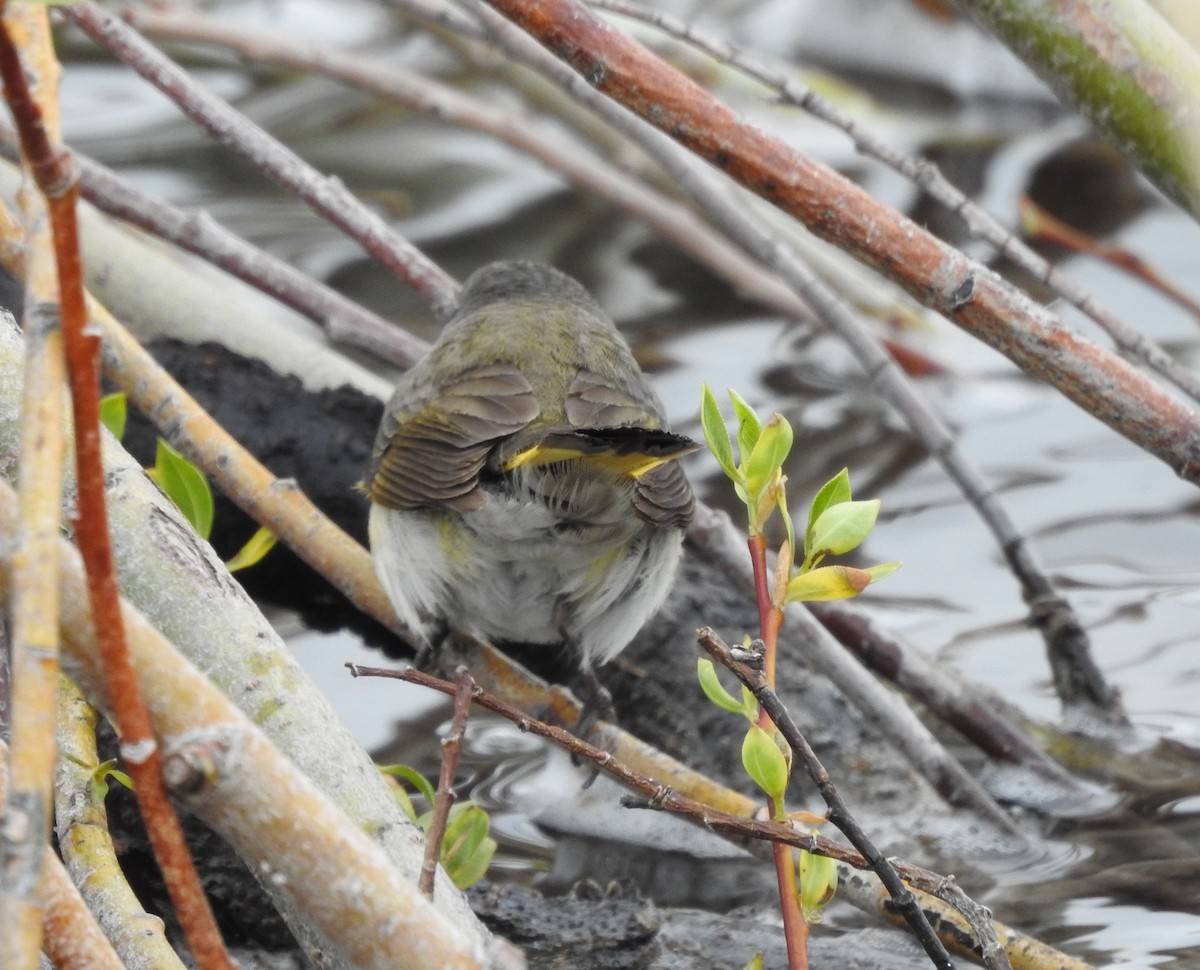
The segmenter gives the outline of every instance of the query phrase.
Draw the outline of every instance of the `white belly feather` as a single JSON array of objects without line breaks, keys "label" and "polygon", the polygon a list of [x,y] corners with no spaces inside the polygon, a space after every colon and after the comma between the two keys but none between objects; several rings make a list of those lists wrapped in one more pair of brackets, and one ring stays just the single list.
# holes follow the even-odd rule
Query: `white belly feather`
[{"label": "white belly feather", "polygon": [[404,624],[423,635],[428,620],[441,619],[491,640],[536,644],[569,643],[579,654],[581,663],[604,662],[619,653],[667,596],[681,552],[682,532],[655,528],[635,516],[626,501],[621,514],[602,515],[600,523],[584,524],[564,518],[541,503],[492,491],[484,507],[461,516],[453,512],[430,509],[399,511],[373,505],[370,515],[371,542],[380,579]]}]

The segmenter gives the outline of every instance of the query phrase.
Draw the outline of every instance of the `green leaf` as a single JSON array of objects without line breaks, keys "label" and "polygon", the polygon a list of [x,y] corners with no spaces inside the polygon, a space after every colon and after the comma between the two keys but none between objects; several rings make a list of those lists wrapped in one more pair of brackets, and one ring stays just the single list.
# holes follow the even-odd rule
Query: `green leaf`
[{"label": "green leaf", "polygon": [[89,781],[89,785],[93,800],[102,802],[107,796],[109,789],[106,775],[97,773],[93,773]]},{"label": "green leaf", "polygon": [[211,532],[213,517],[213,502],[212,493],[207,481],[199,469],[163,440],[159,439],[155,465],[147,471],[150,476],[176,505],[202,538],[208,539]]},{"label": "green leaf", "polygon": [[811,540],[815,524],[820,517],[829,507],[849,501],[851,496],[848,468],[843,468],[840,472],[819,489],[811,504],[805,536],[805,546],[804,553],[806,558],[811,554],[812,548]]},{"label": "green leaf", "polygon": [[792,578],[787,586],[786,602],[812,602],[837,600],[851,598],[862,592],[872,580],[871,574],[866,570],[842,565],[833,565],[814,569],[798,574]]},{"label": "green leaf", "polygon": [[488,838],[484,844],[483,848],[460,865],[447,869],[448,874],[458,889],[464,890],[480,880],[486,873],[494,856],[497,846],[495,840]]},{"label": "green leaf", "polygon": [[458,889],[465,889],[484,876],[498,845],[489,837],[490,821],[486,812],[476,804],[465,803],[452,809],[440,855],[441,864]]},{"label": "green leaf", "polygon": [[697,674],[700,685],[705,695],[712,704],[718,708],[729,712],[739,714],[743,713],[743,705],[736,700],[719,682],[713,662],[704,656],[697,659]]},{"label": "green leaf", "polygon": [[247,542],[226,564],[231,573],[251,567],[261,561],[277,542],[277,536],[264,526],[259,528]]},{"label": "green leaf", "polygon": [[90,785],[95,798],[102,801],[107,795],[110,787],[107,780],[111,778],[119,783],[129,790],[134,792],[135,788],[133,780],[126,772],[115,767],[117,763],[117,759],[110,759],[96,766],[91,772]]},{"label": "green leaf", "polygon": [[489,818],[485,810],[473,802],[465,801],[453,806],[449,812],[445,837],[443,842],[444,846],[452,846],[455,851],[472,853],[479,847],[487,836],[489,829]]},{"label": "green leaf", "polygon": [[103,396],[99,403],[99,417],[101,422],[117,440],[123,439],[127,421],[127,396],[122,392],[115,393]]},{"label": "green leaf", "polygon": [[707,446],[724,472],[730,479],[737,481],[740,476],[734,459],[731,440],[725,423],[715,398],[708,385],[704,384],[702,388],[701,423]]},{"label": "green leaf", "polygon": [[112,768],[108,772],[108,776],[119,782],[122,786],[131,791],[135,791],[135,784],[130,775],[120,769]]},{"label": "green leaf", "polygon": [[738,440],[740,458],[744,464],[756,445],[763,426],[754,411],[743,398],[730,388],[729,395],[739,421]]},{"label": "green leaf", "polygon": [[838,883],[838,873],[835,861],[831,858],[799,850],[799,872],[798,887],[802,911],[805,919],[811,922],[821,909],[831,901],[836,891]]},{"label": "green leaf", "polygon": [[424,797],[428,804],[432,806],[436,797],[436,793],[432,784],[417,770],[407,765],[401,764],[379,766],[379,771],[383,773],[408,782]]},{"label": "green leaf", "polygon": [[774,799],[782,798],[786,788],[788,779],[788,770],[785,757],[771,736],[757,725],[751,725],[744,739],[741,753],[743,766],[753,781],[770,797]]},{"label": "green leaf", "polygon": [[754,446],[745,462],[745,471],[747,490],[752,500],[756,502],[766,486],[780,470],[792,446],[793,434],[790,424],[782,415],[776,412],[762,429]]},{"label": "green leaf", "polygon": [[400,783],[394,778],[389,777],[387,780],[390,789],[397,802],[408,819],[415,823],[417,819],[417,813],[410,797],[408,793]]},{"label": "green leaf", "polygon": [[742,708],[742,712],[751,723],[755,723],[757,721],[759,710],[757,699],[749,688],[743,684],[741,685]]},{"label": "green leaf", "polygon": [[762,953],[757,953],[748,961],[743,970],[762,970],[763,966],[763,957]]},{"label": "green leaf", "polygon": [[865,540],[874,526],[881,504],[879,500],[847,501],[828,507],[814,523],[810,548],[807,552],[808,561],[827,554],[842,554],[855,548]]},{"label": "green leaf", "polygon": [[870,575],[872,584],[889,576],[898,570],[902,566],[902,562],[896,561],[868,567],[865,571]]}]

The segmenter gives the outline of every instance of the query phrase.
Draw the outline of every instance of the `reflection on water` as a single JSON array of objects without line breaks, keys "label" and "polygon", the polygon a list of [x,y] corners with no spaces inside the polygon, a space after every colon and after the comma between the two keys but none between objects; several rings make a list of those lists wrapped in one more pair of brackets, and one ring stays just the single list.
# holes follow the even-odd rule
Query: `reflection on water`
[{"label": "reflection on water", "polygon": [[[756,407],[786,412],[798,429],[798,449],[788,473],[798,509],[819,483],[849,463],[862,493],[882,498],[885,511],[864,555],[872,561],[904,560],[904,569],[871,597],[881,615],[923,649],[1043,719],[1058,715],[1039,641],[1024,625],[1026,610],[989,534],[831,339],[798,331],[728,297],[716,318],[706,295],[718,285],[635,224],[569,194],[540,167],[476,137],[440,134],[437,126],[388,111],[363,111],[364,100],[325,84],[261,74],[253,79],[225,65],[206,76],[223,94],[245,98],[271,126],[301,130],[302,149],[368,191],[456,273],[498,256],[546,258],[581,277],[615,307],[681,430],[695,431],[700,382],[735,387]],[[958,430],[963,449],[998,490],[1092,633],[1098,662],[1120,688],[1133,720],[1167,739],[1200,748],[1200,666],[1194,644],[1200,631],[1200,507],[1196,491],[1055,394],[1027,382],[992,351],[936,326],[917,339],[950,374],[925,381],[930,398]],[[995,887],[985,899],[1031,931],[1106,966],[1187,968],[1200,961],[1200,805],[1195,794],[1164,789],[1161,797],[1120,791],[1134,806],[1104,818],[1061,823],[1055,834],[1063,854],[1019,872],[989,871]],[[183,123],[168,123],[160,100],[122,70],[94,62],[68,72],[66,127],[82,148],[121,166],[134,181],[184,202],[202,201],[240,230],[390,314],[430,324],[420,304],[319,221],[198,137]],[[549,870],[548,880],[563,886],[578,872],[632,875],[666,901],[708,902],[749,898],[756,878],[721,862],[722,880],[711,879],[710,863],[637,849],[625,855],[579,835],[557,841],[529,815],[545,783],[573,793],[580,779],[526,737],[477,721],[466,758],[475,796],[493,809],[506,869]],[[910,125],[892,114],[879,119],[890,135],[931,146],[996,200],[1011,196],[997,187],[1027,183],[1048,108],[1021,100],[972,103],[945,97],[925,104]],[[339,668],[355,648],[314,641],[298,644],[302,656],[368,745],[378,750],[395,720],[437,722],[443,715],[393,682],[352,681]],[[1069,267],[1108,304],[1186,361],[1200,360],[1200,330],[1184,311],[1092,261],[1074,260]],[[1159,206],[1135,218],[1118,236],[1182,286],[1196,285],[1200,230],[1180,214]],[[371,4],[355,4],[349,21],[316,1],[270,4],[270,22],[282,30],[332,19],[358,37],[392,23]],[[296,129],[297,113],[320,89],[324,113]],[[696,481],[711,492],[713,469],[698,457],[689,466]],[[407,151],[420,131],[421,159]],[[409,736],[404,760],[416,760]]]}]

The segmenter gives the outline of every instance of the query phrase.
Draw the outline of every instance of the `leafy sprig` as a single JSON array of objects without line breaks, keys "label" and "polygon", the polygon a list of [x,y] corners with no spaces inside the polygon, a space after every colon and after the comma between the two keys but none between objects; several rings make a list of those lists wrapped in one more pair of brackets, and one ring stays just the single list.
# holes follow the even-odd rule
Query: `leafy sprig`
[{"label": "leafy sprig", "polygon": [[[796,528],[788,512],[784,466],[795,438],[790,423],[776,412],[765,424],[740,394],[728,391],[737,422],[736,447],[712,390],[703,387],[700,422],[709,448],[747,511],[748,543],[759,582],[760,621],[766,654],[765,670],[773,688],[776,637],[787,603],[833,600],[857,596],[870,584],[888,576],[901,565],[895,561],[864,568],[825,562],[827,558],[846,554],[861,545],[875,527],[880,507],[879,500],[855,501],[846,468],[820,487],[810,504],[798,564]],[[819,823],[823,819],[786,810],[785,798],[791,771],[791,752],[745,685],[737,698],[721,685],[712,661],[701,657],[696,671],[703,693],[717,708],[744,717],[749,724],[741,748],[743,768],[768,798],[773,817]],[[802,918],[789,936],[789,948],[806,949],[807,923],[816,919],[836,891],[837,871],[832,860],[801,851],[796,862],[776,860],[790,875],[780,885],[793,885]],[[779,513],[787,534],[777,552],[775,568],[768,582],[765,530],[774,513]],[[784,906],[786,927],[788,906]]]}]

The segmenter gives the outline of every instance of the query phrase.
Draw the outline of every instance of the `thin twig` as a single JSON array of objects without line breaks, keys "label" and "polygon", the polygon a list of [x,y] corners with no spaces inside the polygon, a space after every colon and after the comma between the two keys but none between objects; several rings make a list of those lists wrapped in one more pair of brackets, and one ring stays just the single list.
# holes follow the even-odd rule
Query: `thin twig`
[{"label": "thin twig", "polygon": [[[901,152],[836,105],[796,79],[777,70],[733,44],[710,35],[675,18],[624,0],[587,0],[590,5],[649,23],[670,35],[739,70],[777,92],[783,101],[797,106],[847,133],[858,151],[881,162],[910,179],[919,188],[961,218],[971,236],[989,243],[1000,253],[1041,282],[1052,288],[1106,331],[1121,350],[1161,374],[1195,400],[1200,400],[1200,378],[1107,308],[1071,276],[1057,269],[1003,224],[954,185],[930,159]],[[1196,304],[1169,288],[1168,293],[1196,313]]]},{"label": "thin twig", "polygon": [[450,812],[457,796],[453,786],[470,710],[470,703],[475,684],[467,668],[461,665],[456,671],[453,718],[449,734],[441,740],[442,758],[438,783],[430,825],[426,833],[425,852],[418,888],[432,899],[434,894],[434,880]]},{"label": "thin twig", "polygon": [[[453,88],[402,69],[392,63],[367,60],[357,53],[339,53],[326,46],[289,39],[274,32],[258,31],[218,22],[189,10],[175,9],[167,11],[139,8],[129,13],[128,21],[151,37],[219,44],[238,53],[244,59],[317,72],[381,98],[427,114],[443,122],[484,132],[530,155],[561,175],[590,197],[600,198],[643,222],[726,281],[742,295],[795,319],[810,319],[811,313],[789,288],[749,257],[690,209],[627,174],[534,119],[474,99]],[[454,25],[463,30],[470,22],[458,16]],[[82,168],[84,192],[88,191],[88,168]],[[97,199],[97,204],[111,212],[110,203]]]},{"label": "thin twig", "polygon": [[[98,208],[195,254],[275,298],[325,327],[331,340],[364,349],[398,365],[408,368],[428,350],[425,342],[230,232],[205,212],[188,213],[166,201],[138,189],[109,168],[75,151],[72,156],[79,170],[81,195]],[[15,132],[0,122],[0,153],[15,149]]]},{"label": "thin twig", "polygon": [[713,658],[733,672],[753,693],[795,755],[799,757],[829,809],[827,816],[870,863],[871,867],[891,894],[895,905],[905,917],[935,965],[944,970],[954,970],[949,955],[930,926],[915,898],[890,863],[877,849],[846,806],[826,770],[761,671],[735,659],[727,646],[712,629],[704,628],[697,632],[698,642]]},{"label": "thin twig", "polygon": [[404,280],[431,303],[439,317],[448,317],[453,309],[457,287],[454,280],[350,193],[339,179],[324,176],[223,101],[196,83],[190,76],[112,13],[87,0],[63,8],[66,15],[95,41],[177,103],[181,110],[228,148],[243,156],[277,183],[301,198],[314,210],[359,243],[372,256]]},{"label": "thin twig", "polygon": [[[776,842],[828,857],[860,870],[873,870],[875,866],[862,852],[826,837],[801,830],[789,822],[764,821],[716,809],[698,800],[686,796],[625,764],[611,753],[581,739],[564,729],[529,716],[526,712],[484,691],[476,691],[471,699],[474,703],[509,720],[521,730],[548,740],[581,759],[585,759],[625,787],[643,796],[640,801],[622,800],[628,806],[665,811],[711,831],[742,847],[750,847],[757,842]],[[946,896],[962,902],[961,891],[952,878],[897,859],[886,862],[908,884],[940,899]],[[390,678],[424,686],[449,695],[456,692],[455,684],[410,667],[397,670],[346,663],[346,668],[355,676]],[[1029,939],[1002,925],[1004,937],[1017,947]],[[964,918],[975,919],[987,911],[972,901],[965,908]],[[1063,955],[1063,965],[1078,969],[1079,963]]]},{"label": "thin twig", "polygon": [[1059,219],[1038,205],[1026,194],[1016,201],[1023,232],[1027,237],[1101,260],[1149,286],[1200,321],[1200,303],[1171,283],[1137,254],[1119,245],[1102,242]]},{"label": "thin twig", "polygon": [[[530,55],[507,20],[483,6],[478,11],[500,46],[517,57],[537,57],[537,69],[549,71],[575,97],[617,125],[625,118],[585,82],[589,81],[741,182],[905,287],[918,299],[998,348],[1033,375],[1051,380],[1062,392],[1191,478],[1200,478],[1200,418],[1124,362],[1070,330],[994,274],[877,202],[860,188],[760,130],[740,121],[727,107],[639,45],[600,21],[574,0],[548,0],[534,12],[521,0],[488,0],[565,57],[568,64],[545,65],[546,54]],[[695,164],[695,160],[659,134],[625,120],[622,130],[659,161],[679,186],[749,252],[780,274],[847,345],[987,522],[1021,583],[1034,623],[1042,630],[1058,694],[1066,707],[1087,709],[1102,722],[1125,724],[1117,692],[1108,685],[1092,659],[1086,632],[1068,603],[1056,593],[1032,551],[988,487],[958,452],[954,436],[852,313],[804,264]],[[1142,418],[1155,423],[1153,432],[1137,426]]]},{"label": "thin twig", "polygon": [[950,875],[946,877],[937,895],[948,902],[963,916],[974,932],[981,957],[987,970],[1012,970],[1011,963],[1005,950],[998,940],[996,929],[993,923],[991,911],[968,896],[958,884],[954,876]]},{"label": "thin twig", "polygon": [[847,603],[805,603],[807,608],[834,637],[866,667],[892,682],[946,724],[958,731],[993,761],[1026,767],[1035,772],[1041,782],[1080,796],[1087,795],[1086,787],[1050,757],[1012,720],[981,700],[962,678],[935,665],[901,636],[884,628],[866,612]]},{"label": "thin twig", "polygon": [[6,26],[0,37],[0,77],[20,136],[22,151],[46,200],[54,237],[61,314],[74,420],[78,513],[75,534],[87,571],[88,600],[112,700],[123,759],[135,783],[138,802],[171,899],[196,960],[202,968],[231,968],[232,964],[201,886],[161,776],[161,757],[126,643],[108,524],[99,417],[99,338],[85,329],[88,322],[77,228],[77,180],[68,156],[54,147],[38,104],[32,99],[18,53]]}]

